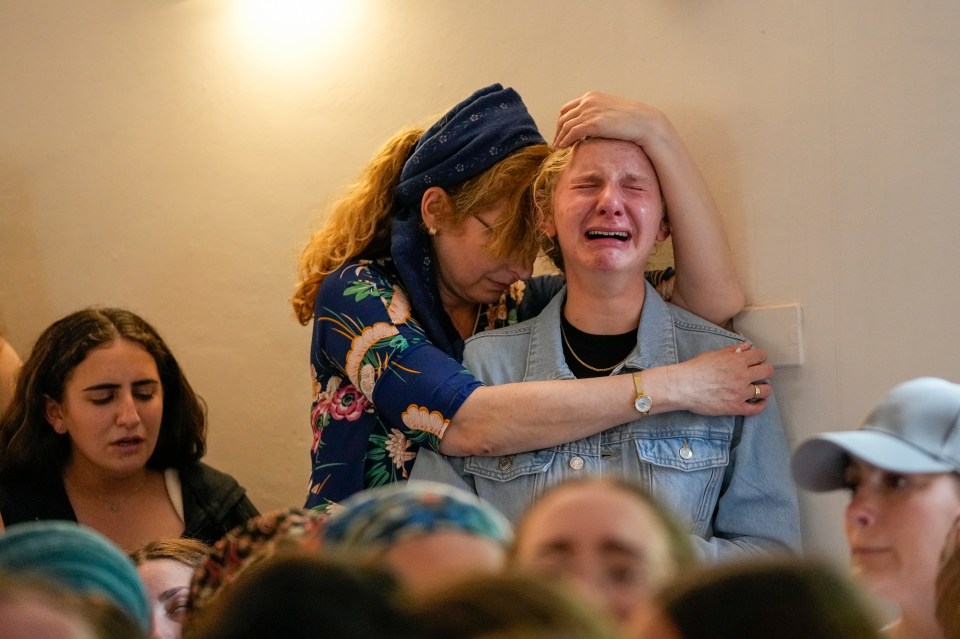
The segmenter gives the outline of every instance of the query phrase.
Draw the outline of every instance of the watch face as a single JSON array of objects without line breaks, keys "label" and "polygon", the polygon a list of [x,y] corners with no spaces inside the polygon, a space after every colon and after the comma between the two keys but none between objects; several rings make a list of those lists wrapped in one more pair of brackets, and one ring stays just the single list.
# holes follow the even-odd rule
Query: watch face
[{"label": "watch face", "polygon": [[636,398],[635,403],[635,407],[638,412],[645,414],[649,412],[652,406],[652,401],[650,397],[645,395],[643,395]]}]

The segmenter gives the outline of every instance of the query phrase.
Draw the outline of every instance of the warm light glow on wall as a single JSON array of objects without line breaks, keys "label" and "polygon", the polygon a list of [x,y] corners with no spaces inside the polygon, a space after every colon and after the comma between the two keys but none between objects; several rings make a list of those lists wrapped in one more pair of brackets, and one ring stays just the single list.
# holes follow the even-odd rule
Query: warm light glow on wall
[{"label": "warm light glow on wall", "polygon": [[235,29],[234,34],[242,46],[258,60],[267,63],[302,63],[315,58],[317,53],[335,52],[336,48],[346,43],[354,31],[365,4],[362,0],[233,0],[230,4]]}]

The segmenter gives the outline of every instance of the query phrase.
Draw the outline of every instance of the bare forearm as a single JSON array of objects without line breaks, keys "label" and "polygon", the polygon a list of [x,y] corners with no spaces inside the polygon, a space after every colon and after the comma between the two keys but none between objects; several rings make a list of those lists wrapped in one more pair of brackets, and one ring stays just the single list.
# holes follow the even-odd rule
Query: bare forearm
[{"label": "bare forearm", "polygon": [[[638,419],[639,415],[633,407],[636,392],[631,376],[626,374],[592,379],[525,382],[483,387],[474,391],[455,414],[441,442],[441,451],[448,455],[504,455],[550,447],[590,436],[614,426]],[[684,363],[645,370],[642,374],[643,390],[654,400],[650,414],[681,410],[704,414],[754,415],[762,411],[771,392],[769,386],[761,383],[759,402],[752,384],[767,378],[772,372],[764,352],[746,347],[710,351]]]},{"label": "bare forearm", "polygon": [[745,298],[735,268],[721,219],[705,181],[683,142],[664,115],[661,125],[653,128],[644,148],[656,167],[667,209],[673,240],[676,275],[673,302],[717,324],[724,324],[743,307]]},{"label": "bare forearm", "polygon": [[482,387],[473,392],[453,418],[441,443],[441,451],[448,455],[503,455],[549,447],[583,438],[638,417],[632,404],[635,393],[630,375],[618,375],[613,377],[578,380],[534,381]]}]

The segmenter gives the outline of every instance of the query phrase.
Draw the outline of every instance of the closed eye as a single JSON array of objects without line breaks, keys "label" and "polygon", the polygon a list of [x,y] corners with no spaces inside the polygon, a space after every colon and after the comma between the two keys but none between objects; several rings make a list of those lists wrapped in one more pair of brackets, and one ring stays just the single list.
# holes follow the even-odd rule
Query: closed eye
[{"label": "closed eye", "polygon": [[115,394],[111,393],[106,396],[99,396],[90,398],[91,403],[99,406],[108,404],[114,400]]},{"label": "closed eye", "polygon": [[141,401],[149,401],[155,397],[160,387],[159,383],[153,380],[142,380],[134,383],[132,393],[135,398]]}]

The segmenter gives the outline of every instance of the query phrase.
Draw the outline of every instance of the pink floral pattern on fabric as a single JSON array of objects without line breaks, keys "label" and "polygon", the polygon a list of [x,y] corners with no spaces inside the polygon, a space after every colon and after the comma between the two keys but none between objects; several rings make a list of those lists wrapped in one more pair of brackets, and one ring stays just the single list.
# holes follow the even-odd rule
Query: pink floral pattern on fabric
[{"label": "pink floral pattern on fabric", "polygon": [[[459,362],[429,340],[391,259],[372,261],[356,260],[326,277],[317,294],[311,347],[312,401],[311,475],[306,506],[323,508],[362,489],[407,479],[421,445],[439,450],[439,441],[460,405],[480,383]],[[498,302],[481,312],[475,331],[501,328],[536,315],[562,286],[560,278],[548,277],[513,284]],[[655,284],[672,276],[670,271],[658,275]]]},{"label": "pink floral pattern on fabric", "polygon": [[[362,489],[406,479],[421,445],[437,449],[450,417],[478,383],[457,361],[430,345],[389,262],[354,262],[329,276],[321,286],[316,303],[311,362],[313,397],[311,414],[312,442],[312,474],[306,506],[321,507]],[[413,401],[416,409],[407,415]]]}]

